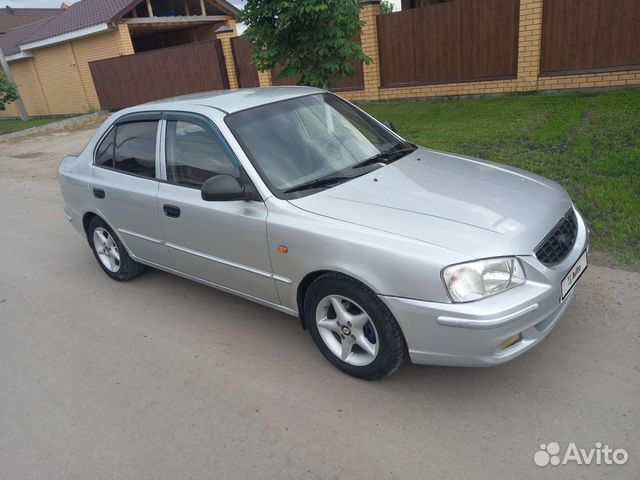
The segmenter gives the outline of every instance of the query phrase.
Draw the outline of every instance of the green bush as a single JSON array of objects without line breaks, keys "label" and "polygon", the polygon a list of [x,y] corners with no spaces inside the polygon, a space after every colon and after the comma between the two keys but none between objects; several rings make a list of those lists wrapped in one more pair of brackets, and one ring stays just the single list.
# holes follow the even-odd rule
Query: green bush
[{"label": "green bush", "polygon": [[5,110],[6,104],[10,103],[14,101],[18,98],[18,92],[16,87],[13,83],[9,81],[4,73],[0,70],[0,110]]},{"label": "green bush", "polygon": [[242,13],[242,20],[248,26],[243,36],[254,43],[254,63],[259,71],[269,71],[277,67],[282,68],[276,79],[295,77],[298,84],[327,88],[330,82],[355,74],[354,59],[368,63],[372,60],[363,54],[361,46],[356,40],[362,28],[362,23],[359,19],[360,5],[359,0],[311,0],[297,1],[275,0],[248,0]]}]

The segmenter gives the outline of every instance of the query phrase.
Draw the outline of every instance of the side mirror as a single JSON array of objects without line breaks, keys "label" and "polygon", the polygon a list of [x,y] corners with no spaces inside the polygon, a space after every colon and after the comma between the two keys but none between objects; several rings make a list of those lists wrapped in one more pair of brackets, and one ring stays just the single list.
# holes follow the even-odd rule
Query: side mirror
[{"label": "side mirror", "polygon": [[210,178],[203,183],[201,190],[201,198],[205,201],[225,201],[242,200],[247,199],[244,186],[233,176],[226,174],[221,174]]},{"label": "side mirror", "polygon": [[389,121],[385,121],[384,124],[387,128],[391,130],[392,132],[397,133],[397,131],[394,124],[393,123]]}]

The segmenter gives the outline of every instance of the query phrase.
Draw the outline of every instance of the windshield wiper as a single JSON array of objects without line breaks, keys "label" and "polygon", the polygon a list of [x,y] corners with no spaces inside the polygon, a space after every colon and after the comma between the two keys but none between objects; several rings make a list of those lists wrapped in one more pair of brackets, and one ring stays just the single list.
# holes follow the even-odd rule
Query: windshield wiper
[{"label": "windshield wiper", "polygon": [[330,176],[321,178],[304,183],[290,188],[283,191],[283,193],[290,193],[322,187],[331,185],[352,179],[357,177],[357,175],[352,175],[350,176]]},{"label": "windshield wiper", "polygon": [[353,166],[354,169],[356,169],[371,165],[377,163],[389,163],[398,159],[416,150],[417,147],[411,146],[400,148],[379,153]]}]

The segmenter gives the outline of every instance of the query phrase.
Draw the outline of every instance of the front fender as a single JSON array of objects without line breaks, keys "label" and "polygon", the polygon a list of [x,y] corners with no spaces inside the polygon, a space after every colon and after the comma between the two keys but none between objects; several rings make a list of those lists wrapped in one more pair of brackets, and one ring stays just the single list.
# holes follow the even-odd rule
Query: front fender
[{"label": "front fender", "polygon": [[[297,293],[301,282],[310,273],[320,271],[336,271],[352,277],[366,285],[379,295],[394,296],[437,302],[450,303],[440,279],[440,271],[444,266],[469,260],[466,255],[435,245],[307,212],[285,201],[272,197],[266,203],[268,210],[267,229],[272,265],[281,302],[286,307],[297,311]],[[286,246],[286,253],[281,253],[280,246]]]}]

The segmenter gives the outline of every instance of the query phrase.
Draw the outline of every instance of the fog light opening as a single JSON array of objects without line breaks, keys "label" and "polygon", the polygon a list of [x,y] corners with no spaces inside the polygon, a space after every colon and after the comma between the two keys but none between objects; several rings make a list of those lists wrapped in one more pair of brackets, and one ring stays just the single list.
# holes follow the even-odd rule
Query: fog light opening
[{"label": "fog light opening", "polygon": [[498,346],[498,351],[503,351],[518,344],[522,339],[523,338],[521,333],[512,336],[508,338]]}]

